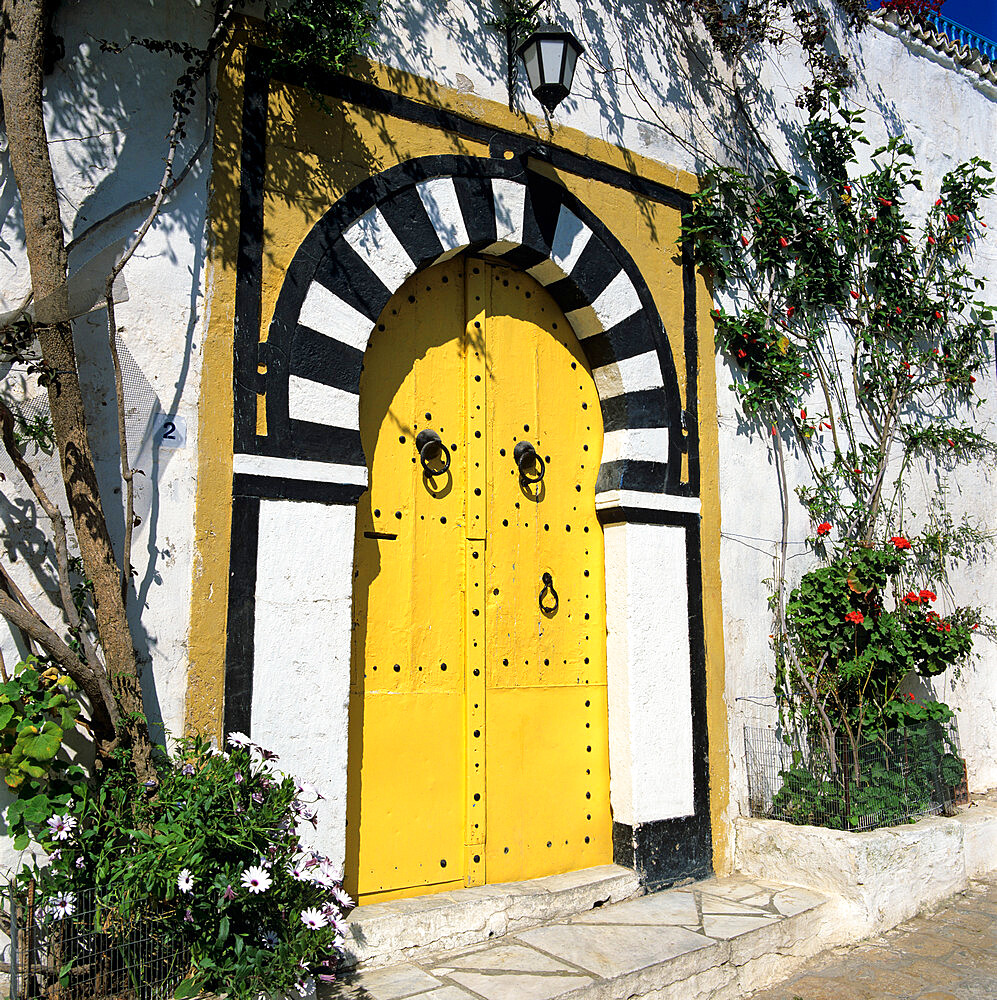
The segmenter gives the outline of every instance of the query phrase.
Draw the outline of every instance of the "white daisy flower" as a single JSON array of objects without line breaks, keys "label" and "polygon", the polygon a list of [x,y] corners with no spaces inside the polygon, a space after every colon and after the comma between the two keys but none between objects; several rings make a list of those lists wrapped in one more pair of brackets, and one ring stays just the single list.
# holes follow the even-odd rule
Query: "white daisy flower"
[{"label": "white daisy flower", "polygon": [[304,925],[310,929],[319,929],[327,926],[327,920],[321,910],[316,908],[309,908],[301,911],[301,920]]},{"label": "white daisy flower", "polygon": [[262,893],[269,889],[272,883],[270,875],[262,868],[258,866],[251,866],[244,871],[241,878],[243,886],[252,894],[257,894]]},{"label": "white daisy flower", "polygon": [[186,868],[180,871],[177,880],[177,886],[180,892],[191,893],[193,886],[193,880],[192,873]]},{"label": "white daisy flower", "polygon": [[355,904],[351,897],[345,891],[339,884],[332,887],[331,895],[340,906],[344,908],[352,908]]},{"label": "white daisy flower", "polygon": [[288,863],[287,869],[292,878],[299,881],[303,881],[307,880],[307,875],[300,863]]},{"label": "white daisy flower", "polygon": [[280,938],[274,930],[269,930],[262,933],[261,938],[262,943],[267,947],[271,949],[275,949],[278,946]]},{"label": "white daisy flower", "polygon": [[226,742],[231,746],[238,748],[242,748],[254,746],[253,742],[249,737],[242,733],[234,732],[229,735]]},{"label": "white daisy flower", "polygon": [[51,910],[56,919],[61,920],[71,916],[75,911],[75,893],[68,892],[57,896],[53,900],[51,904]]},{"label": "white daisy flower", "polygon": [[48,819],[47,823],[54,839],[59,840],[65,840],[69,838],[77,823],[75,818],[68,814],[66,815],[55,815]]}]

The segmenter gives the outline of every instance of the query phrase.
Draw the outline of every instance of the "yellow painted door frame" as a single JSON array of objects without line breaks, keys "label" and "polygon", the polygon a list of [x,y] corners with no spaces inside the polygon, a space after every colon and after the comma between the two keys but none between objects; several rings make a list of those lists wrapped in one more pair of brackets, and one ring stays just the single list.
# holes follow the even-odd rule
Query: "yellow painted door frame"
[{"label": "yellow painted door frame", "polygon": [[[554,299],[532,278],[497,262],[460,256],[412,277],[386,306],[368,347],[361,387],[361,433],[370,468],[370,488],[357,510],[346,876],[361,903],[576,869],[611,861],[603,542],[593,503],[602,444],[601,415],[597,393],[579,344]],[[512,452],[521,440],[534,445],[545,468],[543,481],[531,485],[516,466]],[[450,461],[432,457],[426,474],[414,448],[420,430],[439,432]],[[535,479],[541,466],[532,464],[525,473]]]}]

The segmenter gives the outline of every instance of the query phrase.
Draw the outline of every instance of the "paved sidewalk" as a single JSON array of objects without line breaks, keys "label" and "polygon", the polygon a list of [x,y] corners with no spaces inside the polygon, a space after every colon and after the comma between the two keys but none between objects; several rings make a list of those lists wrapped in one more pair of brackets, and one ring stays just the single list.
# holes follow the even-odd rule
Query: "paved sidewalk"
[{"label": "paved sidewalk", "polygon": [[742,970],[800,942],[817,940],[826,899],[816,892],[736,877],[703,882],[593,909],[580,914],[457,951],[434,954],[386,967],[347,973],[335,983],[319,990],[322,1000],[566,1000],[606,1000],[650,996],[660,1000],[705,1000],[721,996],[726,1000],[743,995],[738,987]]},{"label": "paved sidewalk", "polygon": [[752,1000],[997,1000],[997,877],[971,883],[970,888],[931,910],[874,939],[855,946],[839,949],[815,959],[808,968],[779,986],[752,994]]}]

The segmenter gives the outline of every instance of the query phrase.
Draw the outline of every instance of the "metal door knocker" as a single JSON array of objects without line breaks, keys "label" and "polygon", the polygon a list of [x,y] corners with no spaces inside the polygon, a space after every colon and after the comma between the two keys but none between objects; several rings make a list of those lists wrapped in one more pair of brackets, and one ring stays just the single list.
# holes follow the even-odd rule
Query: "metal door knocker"
[{"label": "metal door knocker", "polygon": [[[519,470],[521,481],[531,484],[539,483],[543,480],[545,472],[545,464],[533,445],[526,441],[520,441],[515,445],[513,456]],[[534,476],[528,475],[526,470],[532,466],[538,470]]]},{"label": "metal door knocker", "polygon": [[[425,473],[431,477],[445,473],[449,470],[451,462],[451,456],[449,451],[443,443],[438,433],[430,429],[426,429],[419,432],[415,440],[416,447],[419,453],[420,460]],[[442,468],[432,469],[429,463],[434,460],[442,460]]]},{"label": "metal door knocker", "polygon": [[[539,598],[539,605],[540,609],[544,615],[550,617],[558,610],[559,602],[558,594],[554,588],[552,576],[549,572],[544,572],[541,578],[543,585]],[[549,591],[553,603],[551,606],[545,606],[544,601],[545,594]]]}]

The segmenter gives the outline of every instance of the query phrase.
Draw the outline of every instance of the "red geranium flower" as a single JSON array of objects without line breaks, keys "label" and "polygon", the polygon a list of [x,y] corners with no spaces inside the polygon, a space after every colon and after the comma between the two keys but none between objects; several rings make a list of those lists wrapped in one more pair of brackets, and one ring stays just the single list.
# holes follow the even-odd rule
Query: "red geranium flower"
[{"label": "red geranium flower", "polygon": [[917,604],[921,603],[921,596],[916,592],[912,591],[905,594],[901,601],[906,604]]},{"label": "red geranium flower", "polygon": [[789,241],[784,237],[780,237],[779,242],[781,247],[785,248],[789,246]]},{"label": "red geranium flower", "polygon": [[923,589],[919,592],[919,596],[922,602],[932,602],[937,599],[936,594],[929,590]]},{"label": "red geranium flower", "polygon": [[830,522],[824,522],[817,526],[816,532],[818,536],[824,536],[830,533],[832,526]]},{"label": "red geranium flower", "polygon": [[910,549],[911,547],[909,540],[902,536],[893,536],[890,540],[898,550]]},{"label": "red geranium flower", "polygon": [[912,692],[907,694],[909,698],[912,702],[915,701],[915,697]]},{"label": "red geranium flower", "polygon": [[860,611],[849,611],[845,618],[845,622],[853,622],[857,625],[861,625],[865,620],[865,615]]}]

